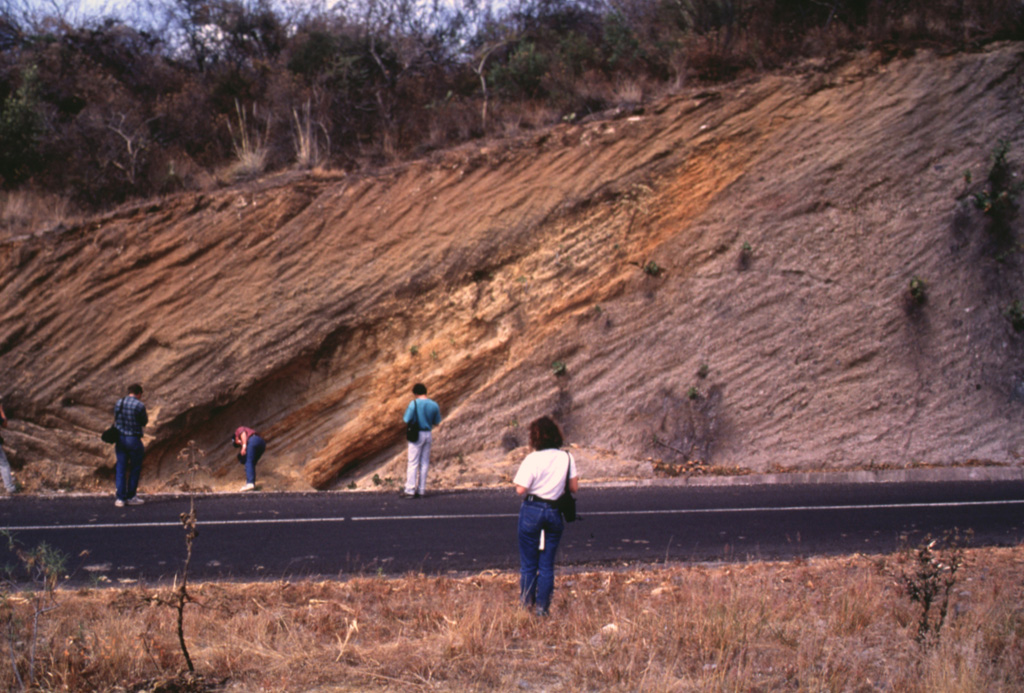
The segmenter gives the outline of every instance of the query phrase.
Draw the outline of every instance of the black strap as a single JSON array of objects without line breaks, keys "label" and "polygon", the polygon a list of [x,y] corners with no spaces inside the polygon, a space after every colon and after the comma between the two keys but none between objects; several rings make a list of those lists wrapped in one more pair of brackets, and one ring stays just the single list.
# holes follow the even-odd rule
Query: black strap
[{"label": "black strap", "polygon": [[567,474],[565,487],[563,493],[569,492],[568,486],[570,478],[571,470],[571,454],[566,451],[567,457]]}]

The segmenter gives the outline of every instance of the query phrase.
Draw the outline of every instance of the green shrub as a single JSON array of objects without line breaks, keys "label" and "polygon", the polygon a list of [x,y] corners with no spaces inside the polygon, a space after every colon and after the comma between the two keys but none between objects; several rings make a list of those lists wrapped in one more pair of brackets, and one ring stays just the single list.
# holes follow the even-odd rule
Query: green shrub
[{"label": "green shrub", "polygon": [[913,571],[903,571],[900,582],[906,596],[921,607],[921,615],[918,623],[917,642],[924,642],[930,637],[937,638],[946,618],[952,591],[958,581],[958,572],[965,564],[964,549],[971,536],[962,537],[957,529],[946,533],[940,541],[927,536],[915,550],[904,552],[904,562],[913,564]]},{"label": "green shrub", "polygon": [[[992,163],[988,173],[985,185],[982,189],[969,195],[975,207],[989,219],[989,230],[996,239],[1003,242],[1009,241],[1011,234],[1010,223],[1017,213],[1018,209],[1017,198],[1021,190],[1021,184],[1014,184],[1014,175],[1007,157],[1010,147],[1008,140],[1000,140],[992,154]],[[968,172],[964,179],[969,183],[971,178]]]},{"label": "green shrub", "polygon": [[1010,322],[1014,330],[1018,332],[1024,331],[1024,305],[1020,300],[1016,300],[1004,309],[1004,315]]},{"label": "green shrub", "polygon": [[613,12],[604,18],[602,42],[605,63],[610,70],[627,69],[644,59],[644,53],[636,34],[629,25],[627,20],[618,12]]},{"label": "green shrub", "polygon": [[[24,548],[9,531],[2,531],[0,535],[6,539],[8,552],[17,558],[17,565],[6,565],[0,575],[0,630],[7,639],[8,660],[21,690],[35,689],[37,669],[37,646],[40,640],[44,615],[58,608],[57,589],[66,571],[67,555],[43,542],[31,549]],[[27,603],[28,611],[16,610],[11,605],[16,601]]]},{"label": "green shrub", "polygon": [[661,275],[664,271],[662,267],[655,262],[656,261],[651,260],[646,263],[642,268],[645,274],[650,276],[657,277]]},{"label": "green shrub", "polygon": [[917,305],[923,305],[926,301],[926,284],[924,280],[917,276],[915,276],[909,281],[908,290],[911,298]]},{"label": "green shrub", "polygon": [[0,182],[9,185],[18,184],[28,179],[38,170],[42,162],[39,152],[39,146],[44,124],[38,97],[38,75],[37,68],[33,66],[26,69],[22,76],[21,84],[15,92],[6,98],[0,106]]},{"label": "green shrub", "polygon": [[737,264],[740,270],[745,270],[749,268],[753,254],[752,247],[749,242],[744,242],[741,247],[737,262]]},{"label": "green shrub", "polygon": [[506,64],[497,67],[491,72],[490,80],[496,90],[510,97],[534,98],[543,96],[542,81],[549,68],[550,58],[546,53],[538,50],[535,42],[527,41],[517,46],[511,54]]}]

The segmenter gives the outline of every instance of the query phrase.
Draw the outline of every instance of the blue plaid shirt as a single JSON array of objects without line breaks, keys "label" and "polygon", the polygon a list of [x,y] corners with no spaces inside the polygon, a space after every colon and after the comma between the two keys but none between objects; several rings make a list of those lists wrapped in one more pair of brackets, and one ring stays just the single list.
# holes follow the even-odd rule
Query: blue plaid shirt
[{"label": "blue plaid shirt", "polygon": [[148,415],[144,403],[138,398],[131,396],[125,396],[115,404],[115,426],[125,436],[141,437],[143,433],[143,428],[148,422]]}]

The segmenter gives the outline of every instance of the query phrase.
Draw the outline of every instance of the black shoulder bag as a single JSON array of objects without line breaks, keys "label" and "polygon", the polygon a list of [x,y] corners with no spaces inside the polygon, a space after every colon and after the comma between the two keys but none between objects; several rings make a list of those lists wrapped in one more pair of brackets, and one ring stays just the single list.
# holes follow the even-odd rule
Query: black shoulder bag
[{"label": "black shoulder bag", "polygon": [[562,494],[557,501],[557,509],[563,517],[565,521],[570,523],[579,519],[576,510],[576,501],[569,489],[569,482],[571,471],[571,455],[567,452],[568,461],[566,483]]},{"label": "black shoulder bag", "polygon": [[101,440],[106,443],[111,444],[117,443],[119,435],[119,431],[116,427],[116,418],[119,414],[123,404],[123,400],[119,400],[117,410],[115,413],[115,425],[111,425],[108,429],[104,430],[101,435]]},{"label": "black shoulder bag", "polygon": [[418,408],[416,401],[414,401],[414,417],[406,425],[406,438],[409,442],[414,443],[418,441],[420,429],[419,423]]}]

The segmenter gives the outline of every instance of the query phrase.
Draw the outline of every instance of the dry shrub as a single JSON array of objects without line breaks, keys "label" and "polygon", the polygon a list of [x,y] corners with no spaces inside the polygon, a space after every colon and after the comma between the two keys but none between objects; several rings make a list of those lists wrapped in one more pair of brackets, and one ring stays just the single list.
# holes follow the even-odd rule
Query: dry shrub
[{"label": "dry shrub", "polygon": [[633,104],[638,105],[643,103],[645,92],[645,84],[643,80],[635,78],[621,78],[616,81],[613,91],[613,99],[619,104]]},{"label": "dry shrub", "polygon": [[685,42],[686,66],[687,75],[704,82],[726,82],[739,76],[742,71],[750,66],[750,61],[738,45],[739,41],[731,36],[726,30],[715,30],[702,35],[690,35]]},{"label": "dry shrub", "polygon": [[301,107],[292,109],[292,136],[293,140],[295,165],[301,169],[310,169],[318,166],[325,160],[330,149],[328,133],[330,129],[313,116],[311,100],[306,100]]},{"label": "dry shrub", "polygon": [[269,152],[267,144],[270,136],[271,118],[269,113],[260,114],[257,104],[252,104],[251,117],[236,99],[235,105],[237,118],[237,123],[233,126],[228,122],[234,144],[235,160],[229,169],[229,175],[235,179],[246,179],[258,176],[266,169]]},{"label": "dry shrub", "polygon": [[613,85],[604,74],[596,70],[588,70],[573,81],[573,88],[576,94],[576,101],[582,110],[581,115],[585,115],[589,113],[606,109],[617,104],[618,101],[616,91]]},{"label": "dry shrub", "polygon": [[27,190],[0,192],[0,238],[45,230],[68,222],[75,214],[74,205],[66,198],[57,194]]},{"label": "dry shrub", "polygon": [[959,0],[913,0],[905,3],[900,11],[894,11],[885,3],[874,3],[868,13],[867,38],[874,43],[890,42],[911,46],[918,42],[969,46],[986,41],[1005,38],[1018,39],[1024,26],[1024,11],[1016,0],[976,0],[970,3]]},{"label": "dry shrub", "polygon": [[[489,691],[522,689],[559,691],[892,690],[908,691],[1007,690],[1024,681],[1024,618],[1020,577],[1024,547],[969,550],[970,569],[948,626],[934,647],[921,647],[915,642],[914,615],[888,567],[889,558],[848,557],[774,563],[648,567],[615,571],[560,572],[551,618],[539,619],[517,606],[517,575],[491,572],[465,577],[358,577],[343,581],[197,585],[186,634],[197,671],[208,681],[224,680],[228,691],[387,690]],[[184,667],[175,642],[175,612],[159,601],[168,591],[141,586],[130,589],[65,591],[59,595],[60,608],[45,622],[38,665],[49,690],[117,690],[173,675]],[[13,685],[9,668],[0,668],[0,688]]]},{"label": "dry shrub", "polygon": [[468,103],[458,100],[450,100],[436,106],[429,111],[430,115],[425,141],[426,147],[430,149],[439,149],[468,140],[474,135],[479,133],[481,117],[480,113],[472,103]]},{"label": "dry shrub", "polygon": [[510,102],[499,105],[494,108],[492,122],[499,123],[502,134],[513,135],[518,132],[541,129],[560,122],[561,115],[556,109],[542,102],[526,101],[524,102]]},{"label": "dry shrub", "polygon": [[845,51],[850,50],[856,43],[858,39],[856,32],[852,30],[845,24],[837,23],[827,28],[821,27],[815,27],[808,30],[802,39],[800,53],[810,57],[830,57],[835,60]]}]

